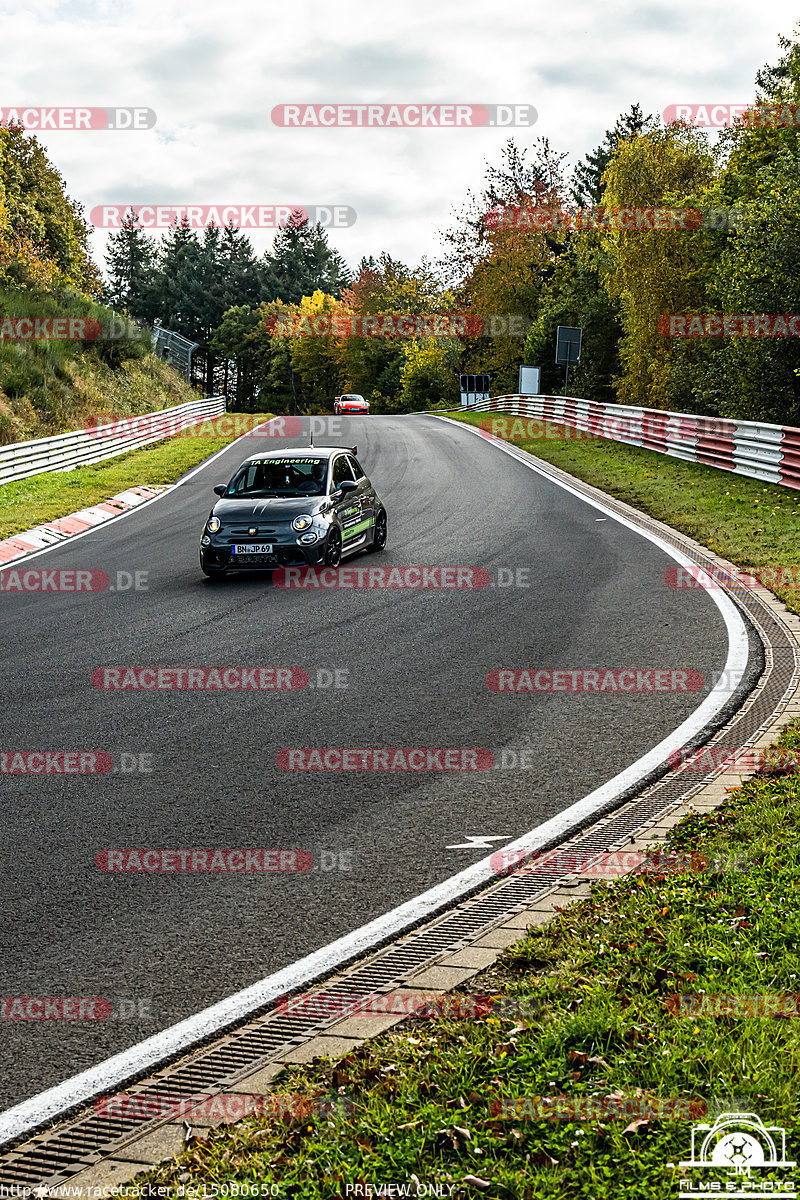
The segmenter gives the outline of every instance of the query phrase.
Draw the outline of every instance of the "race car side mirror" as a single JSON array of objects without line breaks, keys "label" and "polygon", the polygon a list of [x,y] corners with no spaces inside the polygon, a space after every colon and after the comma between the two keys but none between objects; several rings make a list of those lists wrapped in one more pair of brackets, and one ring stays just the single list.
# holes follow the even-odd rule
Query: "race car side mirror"
[{"label": "race car side mirror", "polygon": [[217,485],[213,487],[213,492],[217,495],[221,496],[224,495],[227,489],[227,485]]},{"label": "race car side mirror", "polygon": [[353,480],[345,480],[340,483],[338,490],[343,492],[347,492],[355,490],[359,485]]}]

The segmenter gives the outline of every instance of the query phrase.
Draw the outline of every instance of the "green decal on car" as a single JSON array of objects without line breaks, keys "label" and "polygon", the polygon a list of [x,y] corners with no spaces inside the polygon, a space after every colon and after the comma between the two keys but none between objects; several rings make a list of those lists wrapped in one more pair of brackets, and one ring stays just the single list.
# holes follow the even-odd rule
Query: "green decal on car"
[{"label": "green decal on car", "polygon": [[357,523],[351,527],[343,531],[343,539],[345,540],[367,529],[376,522],[374,516]]}]

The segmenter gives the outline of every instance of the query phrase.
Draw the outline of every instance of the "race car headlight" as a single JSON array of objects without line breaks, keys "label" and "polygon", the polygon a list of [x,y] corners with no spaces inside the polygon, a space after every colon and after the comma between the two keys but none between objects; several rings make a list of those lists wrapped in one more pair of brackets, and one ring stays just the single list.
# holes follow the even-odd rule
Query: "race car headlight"
[{"label": "race car headlight", "polygon": [[300,531],[307,529],[312,524],[312,516],[305,514],[296,516],[292,523],[293,530]]},{"label": "race car headlight", "polygon": [[299,543],[307,545],[314,543],[317,539],[318,535],[313,532],[308,532],[310,533],[303,534],[298,540]]},{"label": "race car headlight", "polygon": [[211,516],[207,523],[207,532],[214,533],[220,529],[221,523],[220,519],[215,516]]}]

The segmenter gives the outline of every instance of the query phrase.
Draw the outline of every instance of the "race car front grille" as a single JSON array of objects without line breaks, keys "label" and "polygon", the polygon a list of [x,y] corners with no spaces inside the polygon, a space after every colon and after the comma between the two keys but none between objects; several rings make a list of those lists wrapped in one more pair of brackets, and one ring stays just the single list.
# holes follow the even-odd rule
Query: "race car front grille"
[{"label": "race car front grille", "polygon": [[[237,541],[245,541],[251,538],[258,541],[269,540],[274,540],[279,537],[280,531],[274,527],[264,527],[249,525],[251,526],[229,527],[224,529],[224,537],[232,542]],[[250,529],[255,529],[257,533],[251,534]]]}]

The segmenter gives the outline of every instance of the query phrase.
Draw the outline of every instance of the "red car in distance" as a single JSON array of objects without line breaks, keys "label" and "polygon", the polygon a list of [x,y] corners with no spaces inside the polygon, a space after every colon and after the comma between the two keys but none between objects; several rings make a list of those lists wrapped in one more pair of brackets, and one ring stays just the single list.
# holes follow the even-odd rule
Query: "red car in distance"
[{"label": "red car in distance", "polygon": [[334,398],[334,413],[338,415],[350,413],[351,414],[369,414],[369,402],[362,396],[358,394],[343,394]]}]

